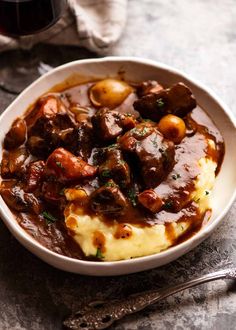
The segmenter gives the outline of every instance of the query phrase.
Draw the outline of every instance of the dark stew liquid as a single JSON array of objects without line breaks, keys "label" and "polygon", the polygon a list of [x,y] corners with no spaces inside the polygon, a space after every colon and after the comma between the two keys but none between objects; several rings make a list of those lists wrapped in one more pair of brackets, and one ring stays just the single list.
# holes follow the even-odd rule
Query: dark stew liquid
[{"label": "dark stew liquid", "polygon": [[[80,247],[73,239],[73,234],[64,224],[64,212],[69,202],[72,207],[79,207],[84,214],[97,215],[109,226],[114,222],[137,224],[142,227],[165,223],[167,238],[175,244],[188,238],[201,228],[203,221],[209,219],[211,210],[199,211],[198,201],[190,199],[195,187],[195,181],[201,170],[198,164],[199,159],[206,157],[217,163],[216,175],[219,171],[224,157],[224,143],[221,134],[207,114],[196,102],[190,90],[185,85],[180,83],[165,90],[158,82],[149,81],[138,84],[130,84],[128,93],[125,89],[121,92],[121,103],[114,98],[114,104],[107,100],[107,88],[102,89],[103,99],[95,87],[94,94],[90,94],[97,82],[84,83],[58,92],[51,92],[41,97],[26,113],[22,118],[16,119],[5,139],[1,170],[1,195],[14,214],[18,223],[27,233],[44,246],[53,251],[73,258],[86,259]],[[168,129],[171,124],[167,121],[167,138],[161,131],[161,120],[169,114],[181,119],[180,124],[185,126],[184,135],[178,140],[179,122],[172,130],[174,138],[168,136]],[[192,224],[185,234],[177,238],[170,223],[180,221]],[[80,191],[82,195],[68,202],[65,195],[68,189]],[[213,140],[216,148],[209,148],[208,139]],[[118,239],[123,233],[116,233]]]}]

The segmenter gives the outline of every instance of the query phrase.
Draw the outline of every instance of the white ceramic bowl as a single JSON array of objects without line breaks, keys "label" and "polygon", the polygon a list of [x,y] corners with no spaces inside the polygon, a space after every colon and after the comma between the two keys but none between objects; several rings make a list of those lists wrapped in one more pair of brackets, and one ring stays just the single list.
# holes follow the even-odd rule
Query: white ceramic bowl
[{"label": "white ceramic bowl", "polygon": [[[28,106],[33,103],[36,99],[55,85],[60,83],[72,75],[74,79],[83,81],[89,77],[103,78],[109,76],[116,76],[118,72],[125,72],[124,77],[129,80],[134,81],[139,81],[151,79],[157,80],[166,85],[170,85],[180,81],[185,82],[192,90],[198,102],[210,115],[223,135],[226,147],[226,153],[222,167],[217,179],[212,196],[213,200],[213,213],[210,222],[196,234],[188,240],[161,253],[136,259],[112,262],[99,262],[83,261],[74,259],[60,255],[49,250],[41,245],[30,236],[19,226],[14,217],[2,198],[0,198],[0,214],[7,227],[20,243],[33,253],[46,262],[56,267],[66,271],[82,274],[101,276],[127,274],[145,270],[160,266],[170,262],[189,251],[206,239],[223,219],[233,202],[236,195],[236,172],[235,168],[236,160],[236,150],[235,146],[236,136],[236,122],[227,106],[211,91],[198,82],[186,75],[172,68],[160,63],[144,59],[125,57],[106,57],[108,58],[97,59],[81,60],[69,63],[59,67],[51,71],[37,80],[18,96],[15,100],[0,117],[0,141],[3,141],[5,135],[15,118],[23,114]],[[2,144],[0,147],[0,156],[2,153]]]}]

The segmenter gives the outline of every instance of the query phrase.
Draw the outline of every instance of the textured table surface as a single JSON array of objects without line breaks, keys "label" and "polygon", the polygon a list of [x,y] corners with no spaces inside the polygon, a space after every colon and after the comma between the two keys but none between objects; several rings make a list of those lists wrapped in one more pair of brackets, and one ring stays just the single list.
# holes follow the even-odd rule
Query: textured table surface
[{"label": "textured table surface", "polygon": [[[62,320],[71,310],[75,310],[83,303],[94,299],[121,297],[138,291],[160,287],[186,280],[198,275],[236,264],[236,203],[219,228],[203,243],[191,252],[167,266],[141,273],[127,276],[104,278],[95,278],[69,274],[55,269],[42,262],[24,249],[10,234],[2,222],[0,225],[0,329],[23,330],[54,330],[61,329]],[[126,28],[121,40],[111,51],[109,55],[125,55],[140,56],[164,62],[183,70],[205,83],[221,96],[236,114],[236,19],[236,0],[142,0],[129,0],[129,17]],[[236,328],[236,286],[231,282],[218,281],[180,293],[116,324],[111,328],[116,330],[191,329],[232,330]],[[55,65],[78,58],[92,57],[92,54],[83,50],[72,48],[58,48],[56,59],[48,48],[39,46],[36,50],[45,62]],[[0,109],[2,112],[16,96],[0,91]],[[9,58],[9,54],[1,54],[0,66]]]}]

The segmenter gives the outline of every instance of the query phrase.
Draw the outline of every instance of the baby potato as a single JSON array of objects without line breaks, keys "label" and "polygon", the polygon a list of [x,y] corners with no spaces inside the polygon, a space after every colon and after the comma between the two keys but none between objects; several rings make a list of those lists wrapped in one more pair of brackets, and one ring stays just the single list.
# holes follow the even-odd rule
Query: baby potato
[{"label": "baby potato", "polygon": [[181,118],[171,114],[168,114],[161,119],[158,125],[159,130],[164,136],[166,138],[172,141],[176,144],[180,143],[183,138],[185,137],[186,133],[186,127],[184,122]]},{"label": "baby potato", "polygon": [[89,92],[89,96],[91,101],[94,106],[99,107],[107,107],[111,109],[112,109],[120,105],[127,97],[132,91],[132,87],[127,84],[127,83],[120,80],[115,79],[111,78],[107,78],[98,82],[90,88]]}]

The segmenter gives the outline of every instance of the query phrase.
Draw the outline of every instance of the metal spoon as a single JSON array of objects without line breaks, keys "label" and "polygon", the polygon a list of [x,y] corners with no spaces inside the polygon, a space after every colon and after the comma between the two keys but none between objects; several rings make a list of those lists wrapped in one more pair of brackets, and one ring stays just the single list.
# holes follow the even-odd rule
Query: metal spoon
[{"label": "metal spoon", "polygon": [[135,313],[156,302],[178,292],[198,285],[204,283],[220,279],[236,279],[236,267],[231,269],[222,270],[208,274],[186,282],[161,289],[139,293],[120,300],[104,301],[94,301],[85,306],[79,311],[72,315],[64,321],[64,325],[67,329],[82,330],[99,330],[108,328],[111,324],[127,315]]}]

